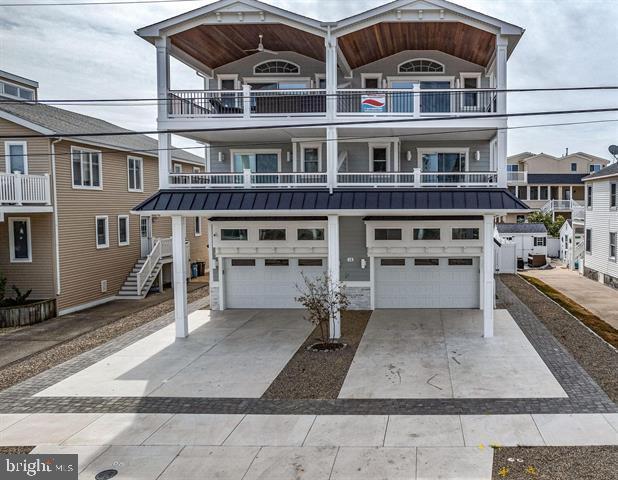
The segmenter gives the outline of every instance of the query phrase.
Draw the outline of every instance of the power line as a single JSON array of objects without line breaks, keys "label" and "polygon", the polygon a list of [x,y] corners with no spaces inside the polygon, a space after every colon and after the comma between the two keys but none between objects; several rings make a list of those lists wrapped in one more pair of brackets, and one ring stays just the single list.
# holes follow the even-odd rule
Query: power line
[{"label": "power line", "polygon": [[202,1],[204,0],[122,0],[118,1],[85,2],[70,2],[56,3],[52,2],[30,3],[16,3],[0,4],[0,7],[28,7],[51,6],[77,6],[100,5],[116,5],[139,4],[173,3]]},{"label": "power line", "polygon": [[593,113],[601,113],[618,112],[618,107],[607,108],[572,110],[549,111],[496,114],[466,115],[443,117],[403,118],[391,119],[379,119],[344,121],[335,121],[289,125],[289,124],[234,127],[208,128],[178,129],[134,131],[124,131],[65,133],[41,134],[0,135],[0,139],[56,138],[61,137],[70,138],[116,136],[167,134],[205,133],[210,132],[229,132],[253,130],[272,130],[276,129],[330,127],[338,126],[342,127],[360,125],[365,125],[446,121],[469,119],[488,119],[525,117]]},{"label": "power line", "polygon": [[[451,130],[445,131],[427,132],[402,135],[398,135],[397,138],[402,139],[430,136],[469,133],[475,133],[491,131],[508,130],[514,130],[532,128],[567,126],[618,122],[618,119],[609,119],[605,120],[597,120],[573,122],[553,123],[524,125],[490,128],[480,128],[459,130],[455,131]],[[245,146],[249,143],[253,147],[280,145],[281,141],[271,141],[267,142],[248,142],[240,143],[220,144],[213,147],[218,149],[231,148]],[[198,149],[203,150],[209,147],[203,146],[194,146],[192,147],[178,147],[130,150],[131,153],[151,153],[165,151],[178,151]],[[349,136],[332,139],[322,138],[320,142],[355,140],[369,140],[375,138],[375,134],[371,136]],[[50,153],[13,155],[5,154],[0,157],[17,157],[21,156],[30,157],[51,157]],[[104,143],[99,143],[99,145],[109,147],[108,152],[114,152],[118,151],[118,147]],[[58,154],[57,152],[56,157],[65,157],[70,158],[70,154]]]},{"label": "power line", "polygon": [[[136,103],[141,102],[154,102],[149,105],[156,105],[160,103],[175,103],[189,102],[194,98],[209,100],[208,96],[201,97],[177,98],[140,97],[128,98],[76,99],[47,99],[34,102],[26,102],[22,100],[0,99],[0,104],[22,104],[27,103],[31,105],[41,104],[52,105],[95,104],[99,106],[116,103],[120,106],[125,106],[124,102]],[[489,92],[494,93],[523,93],[546,92],[587,91],[612,90],[618,90],[618,85],[602,86],[560,87],[534,88],[504,89],[487,88],[469,89],[455,88],[445,91],[430,89],[423,91],[413,92],[403,89],[399,92],[394,88],[391,93],[401,93],[407,96],[452,93],[469,94]],[[176,90],[180,92],[201,92],[227,98],[234,99],[255,98],[255,96],[248,96],[237,95],[238,90]],[[356,96],[363,93],[353,88],[348,92],[343,89],[336,93],[330,93],[314,92],[321,97],[335,97]],[[380,89],[367,89],[368,93],[381,94]],[[319,89],[302,89],[308,93]],[[285,98],[285,93],[279,98]],[[260,92],[259,89],[253,92]]]}]

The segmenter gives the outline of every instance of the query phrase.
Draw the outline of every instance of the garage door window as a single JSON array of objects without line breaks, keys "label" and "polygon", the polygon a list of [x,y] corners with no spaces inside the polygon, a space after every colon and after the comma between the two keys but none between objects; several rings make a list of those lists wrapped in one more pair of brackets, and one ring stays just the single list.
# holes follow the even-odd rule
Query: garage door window
[{"label": "garage door window", "polygon": [[435,258],[422,258],[420,259],[415,259],[414,262],[415,266],[439,266],[439,259]]},{"label": "garage door window", "polygon": [[472,266],[474,261],[470,258],[450,258],[452,259],[448,259],[448,265],[451,266]]},{"label": "garage door window", "polygon": [[394,229],[378,228],[374,230],[375,240],[382,241],[402,240],[402,229]]},{"label": "garage door window", "polygon": [[221,229],[221,240],[232,241],[244,241],[248,239],[247,229]]},{"label": "garage door window", "polygon": [[413,240],[440,240],[440,228],[415,228],[413,231]]},{"label": "garage door window", "polygon": [[259,229],[259,240],[272,241],[286,241],[286,229]]},{"label": "garage door window", "polygon": [[389,259],[381,259],[380,263],[382,267],[383,266],[405,266],[405,259],[401,258],[393,258]]},{"label": "garage door window", "polygon": [[320,267],[324,264],[323,263],[322,259],[299,259],[298,261],[298,265],[301,266],[309,266]]},{"label": "garage door window", "polygon": [[452,240],[479,240],[479,228],[452,228]]},{"label": "garage door window", "polygon": [[266,259],[265,262],[265,266],[289,266],[289,260],[287,259]]},{"label": "garage door window", "polygon": [[297,229],[297,239],[300,241],[317,241],[324,240],[324,229],[319,228],[317,229]]},{"label": "garage door window", "polygon": [[253,267],[257,264],[256,263],[255,259],[232,259],[230,264],[234,267]]}]

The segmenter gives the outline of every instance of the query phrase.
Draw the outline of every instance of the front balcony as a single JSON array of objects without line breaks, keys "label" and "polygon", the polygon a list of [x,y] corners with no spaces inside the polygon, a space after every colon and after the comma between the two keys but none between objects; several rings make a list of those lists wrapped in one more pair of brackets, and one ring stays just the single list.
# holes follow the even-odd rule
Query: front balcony
[{"label": "front balcony", "polygon": [[7,206],[21,207],[32,206],[51,206],[50,181],[50,177],[48,174],[42,175],[33,175],[17,173],[0,173],[0,206],[4,207]]},{"label": "front balcony", "polygon": [[[372,187],[376,188],[385,187],[431,188],[440,187],[498,187],[498,176],[496,172],[422,172],[419,168],[409,172],[339,172],[335,175],[333,188],[348,187]],[[240,173],[205,173],[183,174],[173,173],[169,175],[170,188],[276,188],[329,187],[329,176],[326,172],[318,173],[254,173],[247,169]]]},{"label": "front balcony", "polygon": [[[334,116],[338,118],[355,117],[395,117],[416,118],[442,116],[448,117],[486,115],[497,113],[497,92],[492,88],[466,89],[421,89],[417,83],[412,89],[337,89],[336,94],[327,94],[326,89],[266,90],[253,90],[248,86],[240,90],[172,90],[168,92],[168,118],[173,119],[200,118],[230,118],[253,119],[268,117],[321,117]],[[333,109],[333,114],[329,116],[329,109]]]},{"label": "front balcony", "polygon": [[528,184],[528,171],[507,171],[507,182],[510,186],[510,184]]}]

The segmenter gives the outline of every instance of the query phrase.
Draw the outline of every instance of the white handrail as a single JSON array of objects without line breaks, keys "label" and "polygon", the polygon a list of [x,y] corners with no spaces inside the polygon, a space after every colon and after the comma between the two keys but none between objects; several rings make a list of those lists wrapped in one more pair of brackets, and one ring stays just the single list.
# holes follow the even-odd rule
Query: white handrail
[{"label": "white handrail", "polygon": [[13,204],[17,205],[30,204],[36,204],[51,205],[50,186],[50,178],[49,174],[39,175],[26,175],[19,173],[0,173],[0,204]]},{"label": "white handrail", "polygon": [[364,186],[373,185],[374,187],[389,186],[438,187],[448,186],[452,187],[491,186],[497,183],[497,172],[423,172],[419,169],[415,169],[411,172],[340,172],[337,176],[337,181],[339,186]]},{"label": "white handrail", "polygon": [[147,281],[161,258],[161,250],[162,244],[160,240],[156,240],[154,245],[146,260],[137,274],[137,292],[140,296]]}]

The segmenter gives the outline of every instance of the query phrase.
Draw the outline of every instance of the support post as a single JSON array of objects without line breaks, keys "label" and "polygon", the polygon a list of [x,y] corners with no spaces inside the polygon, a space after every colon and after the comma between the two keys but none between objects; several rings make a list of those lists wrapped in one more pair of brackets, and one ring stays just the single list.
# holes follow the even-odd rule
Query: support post
[{"label": "support post", "polygon": [[169,42],[168,37],[162,37],[155,40],[156,53],[157,83],[157,88],[158,106],[157,110],[159,122],[167,119],[169,110],[168,107],[168,95],[170,80]]},{"label": "support post", "polygon": [[[496,86],[498,90],[506,90],[507,86],[507,53],[508,39],[502,35],[496,35],[496,81],[497,85]],[[497,94],[497,113],[501,114],[505,114],[507,110],[507,93],[503,91],[498,93]]]},{"label": "support post", "polygon": [[421,100],[420,83],[414,83],[413,86],[413,117],[416,118],[420,117],[421,111]]},{"label": "support post", "polygon": [[332,35],[330,26],[329,25],[325,42],[325,46],[326,50],[325,55],[326,79],[326,108],[327,118],[332,120],[336,117],[337,99],[336,95],[337,91],[337,38]]},{"label": "support post", "polygon": [[176,338],[184,338],[188,336],[188,318],[187,295],[187,285],[186,281],[187,273],[187,262],[185,246],[186,226],[186,218],[179,216],[172,216],[172,242],[173,264],[174,305],[175,327]]},{"label": "support post", "polygon": [[242,91],[243,99],[242,97],[243,117],[245,119],[249,119],[251,114],[251,85],[242,85]]},{"label": "support post", "polygon": [[164,289],[163,272],[163,265],[162,265],[159,271],[158,277],[159,293],[163,293]]},{"label": "support post", "polygon": [[[328,215],[328,270],[330,279],[334,286],[339,283],[340,273],[339,240],[339,218],[335,215]],[[340,338],[341,334],[340,327],[340,314],[336,314],[335,317],[330,319],[329,329],[331,338],[336,339]]]},{"label": "support post", "polygon": [[419,168],[415,168],[413,169],[414,187],[416,188],[420,188],[421,186],[421,169]]},{"label": "support post", "polygon": [[507,132],[504,128],[497,131],[496,140],[496,156],[495,166],[497,174],[497,184],[498,188],[507,188]]},{"label": "support post", "polygon": [[494,219],[493,215],[483,215],[483,273],[482,271],[483,282],[483,337],[488,338],[493,337],[494,331],[494,264],[493,241],[493,237]]},{"label": "support post", "polygon": [[332,193],[334,188],[337,186],[338,152],[338,140],[337,142],[338,135],[336,127],[327,127],[326,131],[327,143],[327,181],[330,193]]},{"label": "support post", "polygon": [[23,195],[22,186],[23,188],[22,177],[23,179],[21,172],[15,170],[14,177],[14,188],[15,200],[15,204],[19,206],[22,205],[23,199]]},{"label": "support post", "polygon": [[158,133],[159,147],[159,153],[158,151],[159,165],[158,171],[159,177],[159,189],[165,189],[170,187],[170,174],[172,170],[172,165],[171,134],[167,133]]}]

